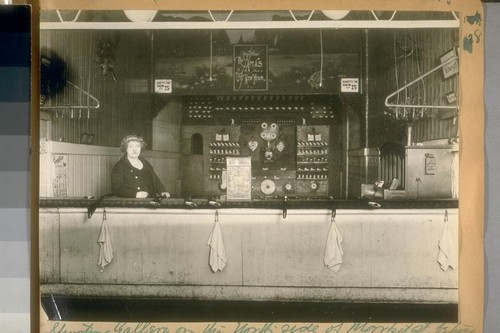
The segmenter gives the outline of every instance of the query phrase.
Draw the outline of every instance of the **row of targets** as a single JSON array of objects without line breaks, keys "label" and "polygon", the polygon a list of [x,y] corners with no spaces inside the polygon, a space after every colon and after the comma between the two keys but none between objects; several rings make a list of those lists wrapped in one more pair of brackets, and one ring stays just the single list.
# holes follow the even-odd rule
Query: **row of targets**
[{"label": "row of targets", "polygon": [[319,131],[314,127],[302,127],[298,129],[296,170],[298,180],[328,180],[329,167],[328,150],[328,134],[327,130]]},{"label": "row of targets", "polygon": [[213,110],[213,101],[211,97],[203,96],[190,97],[186,102],[185,109],[185,114],[187,118],[195,120],[204,120],[213,119],[214,115]]},{"label": "row of targets", "polygon": [[252,113],[293,114],[299,115],[303,117],[318,120],[332,120],[335,116],[337,108],[334,103],[324,99],[315,100],[314,96],[292,95],[230,95],[228,96],[194,96],[186,97],[183,104],[184,114],[187,120],[192,121],[201,122],[215,119],[219,114],[219,117],[226,115],[246,114],[251,115]]}]

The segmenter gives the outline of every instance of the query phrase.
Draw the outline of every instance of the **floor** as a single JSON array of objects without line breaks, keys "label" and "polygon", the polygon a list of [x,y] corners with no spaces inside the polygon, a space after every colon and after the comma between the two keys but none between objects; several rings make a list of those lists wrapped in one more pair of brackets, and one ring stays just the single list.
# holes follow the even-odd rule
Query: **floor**
[{"label": "floor", "polygon": [[337,322],[458,322],[458,304],[428,304],[348,303],[302,302],[213,301],[199,300],[180,300],[149,298],[98,298],[70,297],[50,295],[42,295],[42,306],[50,320],[83,321],[106,321],[191,322]]}]

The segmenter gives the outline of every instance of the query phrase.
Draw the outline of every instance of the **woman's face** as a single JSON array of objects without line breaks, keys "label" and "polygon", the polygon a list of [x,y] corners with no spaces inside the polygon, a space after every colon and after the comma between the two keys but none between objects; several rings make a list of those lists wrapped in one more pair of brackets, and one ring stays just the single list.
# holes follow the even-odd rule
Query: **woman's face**
[{"label": "woman's face", "polygon": [[130,141],[127,146],[127,150],[126,150],[128,158],[138,158],[141,152],[141,146],[140,142],[134,141]]}]

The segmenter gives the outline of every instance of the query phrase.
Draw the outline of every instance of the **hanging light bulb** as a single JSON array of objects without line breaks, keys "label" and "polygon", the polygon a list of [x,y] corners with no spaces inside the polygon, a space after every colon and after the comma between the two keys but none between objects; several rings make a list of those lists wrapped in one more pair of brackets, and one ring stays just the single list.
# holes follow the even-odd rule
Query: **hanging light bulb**
[{"label": "hanging light bulb", "polygon": [[158,11],[156,10],[124,10],[124,13],[129,20],[133,22],[152,22],[155,17]]},{"label": "hanging light bulb", "polygon": [[322,10],[322,13],[327,17],[333,20],[338,20],[342,19],[348,15],[350,11],[351,10]]}]

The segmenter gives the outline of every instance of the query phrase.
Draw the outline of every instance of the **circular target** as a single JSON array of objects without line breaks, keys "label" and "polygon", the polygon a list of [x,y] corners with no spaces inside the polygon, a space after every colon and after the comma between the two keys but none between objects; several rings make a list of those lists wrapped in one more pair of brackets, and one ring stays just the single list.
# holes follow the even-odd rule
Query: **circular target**
[{"label": "circular target", "polygon": [[271,138],[272,139],[274,139],[272,140],[276,139],[277,136],[276,133],[272,133],[270,134]]},{"label": "circular target", "polygon": [[261,190],[264,194],[269,195],[275,192],[275,183],[271,180],[267,179],[261,182]]},{"label": "circular target", "polygon": [[271,126],[272,129],[276,129],[277,128],[277,124],[276,123],[272,123]]},{"label": "circular target", "polygon": [[261,128],[266,129],[268,125],[266,125],[268,124],[264,122],[261,124]]},{"label": "circular target", "polygon": [[319,186],[318,185],[316,182],[312,182],[310,185],[311,190],[313,191],[317,191]]},{"label": "circular target", "polygon": [[284,191],[288,193],[292,191],[293,187],[291,183],[286,183],[283,187]]}]

